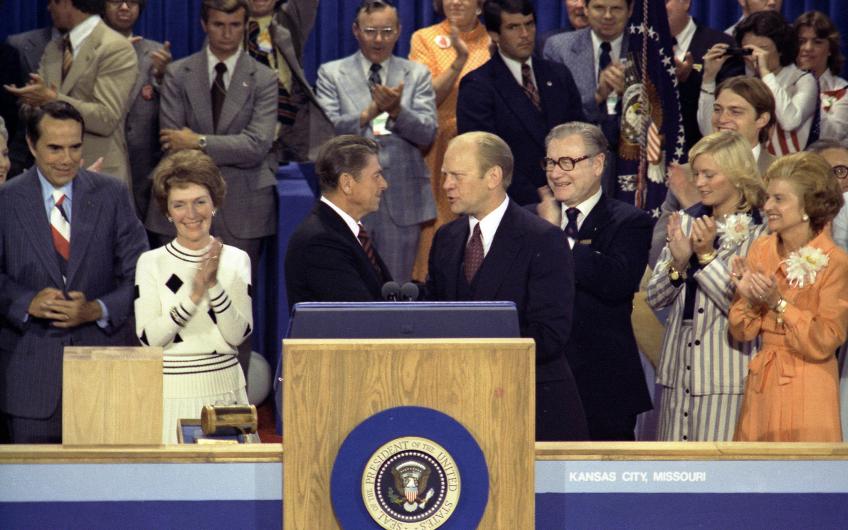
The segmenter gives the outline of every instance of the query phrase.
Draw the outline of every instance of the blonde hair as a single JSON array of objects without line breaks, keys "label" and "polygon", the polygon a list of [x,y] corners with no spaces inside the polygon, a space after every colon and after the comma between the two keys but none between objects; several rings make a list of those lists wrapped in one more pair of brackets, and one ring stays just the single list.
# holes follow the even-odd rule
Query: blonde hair
[{"label": "blonde hair", "polygon": [[800,152],[778,158],[769,168],[765,175],[765,179],[767,183],[773,180],[782,180],[792,184],[802,204],[803,210],[809,217],[810,226],[816,234],[821,231],[827,223],[835,217],[844,204],[843,195],[839,183],[832,175],[832,169],[829,163],[818,154],[809,152]]},{"label": "blonde hair", "polygon": [[705,136],[692,147],[689,152],[690,166],[700,155],[709,154],[721,171],[740,193],[740,198],[736,211],[745,212],[762,207],[765,201],[765,193],[764,184],[759,175],[750,144],[740,133],[732,131],[722,131]]}]

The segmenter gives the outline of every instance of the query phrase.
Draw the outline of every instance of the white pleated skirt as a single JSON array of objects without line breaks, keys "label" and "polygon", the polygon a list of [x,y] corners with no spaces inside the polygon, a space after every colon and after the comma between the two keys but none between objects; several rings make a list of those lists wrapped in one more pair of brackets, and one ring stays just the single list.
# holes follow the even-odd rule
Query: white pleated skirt
[{"label": "white pleated skirt", "polygon": [[163,444],[178,444],[177,430],[179,419],[200,419],[202,408],[207,405],[247,404],[246,382],[236,354],[171,355],[165,354],[163,365],[164,376],[163,381]]}]

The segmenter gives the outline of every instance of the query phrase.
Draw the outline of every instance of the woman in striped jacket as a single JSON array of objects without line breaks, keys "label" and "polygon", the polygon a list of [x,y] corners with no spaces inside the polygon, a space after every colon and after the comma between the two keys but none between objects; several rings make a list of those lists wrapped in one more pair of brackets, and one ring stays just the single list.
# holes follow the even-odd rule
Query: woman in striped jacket
[{"label": "woman in striped jacket", "polygon": [[735,293],[729,266],[731,256],[745,255],[750,245],[765,229],[758,210],[764,202],[764,190],[749,143],[736,132],[720,132],[706,136],[690,150],[689,159],[701,201],[685,211],[673,214],[669,221],[667,243],[654,270],[648,286],[648,303],[655,309],[671,306],[657,372],[657,381],[664,387],[661,403],[658,439],[663,440],[719,441],[732,439],[743,392],[747,365],[756,343],[735,341],[729,334],[727,315]]}]

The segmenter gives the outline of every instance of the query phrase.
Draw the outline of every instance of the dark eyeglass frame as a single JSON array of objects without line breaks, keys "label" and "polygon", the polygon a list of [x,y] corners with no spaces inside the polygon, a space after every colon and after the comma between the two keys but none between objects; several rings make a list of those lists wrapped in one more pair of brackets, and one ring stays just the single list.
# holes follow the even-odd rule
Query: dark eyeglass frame
[{"label": "dark eyeglass frame", "polygon": [[136,6],[140,6],[142,0],[105,0],[105,3],[114,5],[119,6],[125,3],[130,7],[134,5]]},{"label": "dark eyeglass frame", "polygon": [[832,167],[832,171],[834,175],[837,179],[843,180],[848,178],[848,166],[841,164]]},{"label": "dark eyeglass frame", "polygon": [[589,159],[597,155],[598,153],[593,154],[588,154],[577,158],[565,157],[561,157],[556,160],[546,157],[545,157],[540,160],[540,164],[543,170],[548,171],[553,171],[554,164],[564,171],[572,171],[580,161]]}]

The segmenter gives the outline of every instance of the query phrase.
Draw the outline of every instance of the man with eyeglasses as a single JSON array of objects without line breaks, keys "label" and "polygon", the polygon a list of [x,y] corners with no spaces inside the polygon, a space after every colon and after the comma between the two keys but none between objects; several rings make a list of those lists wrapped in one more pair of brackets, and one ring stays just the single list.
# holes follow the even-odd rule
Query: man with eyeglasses
[{"label": "man with eyeglasses", "polygon": [[82,157],[85,162],[92,163],[103,157],[101,171],[129,183],[129,163],[124,126],[131,91],[138,76],[138,64],[135,52],[130,42],[105,24],[99,15],[103,10],[105,0],[50,0],[48,7],[54,24],[63,34],[62,38],[55,39],[46,46],[37,74],[31,74],[28,85],[20,87],[6,86],[7,90],[18,97],[20,103],[35,106],[58,100],[71,104],[84,116],[85,128]]},{"label": "man with eyeglasses", "polygon": [[136,53],[139,67],[139,76],[130,94],[130,106],[127,116],[125,130],[130,166],[131,188],[134,197],[137,215],[143,222],[146,217],[150,200],[152,182],[150,175],[162,156],[159,141],[159,116],[160,90],[166,67],[172,59],[169,42],[161,43],[139,36],[133,35],[133,29],[146,5],[147,0],[106,0],[104,19],[107,25],[130,40]]},{"label": "man with eyeglasses", "polygon": [[318,100],[334,125],[336,134],[355,134],[375,140],[379,146],[379,161],[389,186],[379,210],[366,216],[362,221],[396,281],[402,282],[410,280],[417,250],[421,224],[435,218],[435,205],[429,181],[429,171],[421,153],[433,142],[437,126],[435,99],[431,76],[426,66],[392,55],[401,31],[396,7],[382,0],[362,0],[357,11],[352,29],[360,50],[348,57],[322,65],[319,70],[316,91]]},{"label": "man with eyeglasses", "polygon": [[601,190],[601,179],[609,153],[605,136],[597,126],[577,121],[556,126],[546,138],[547,156],[541,161],[547,175],[548,187],[539,191],[542,201],[537,208],[538,214],[564,231],[572,248],[575,279],[575,294],[573,327],[566,349],[567,358],[577,383],[586,414],[591,441],[634,440],[637,414],[653,409],[631,323],[633,301],[647,264],[653,222],[647,213],[629,204],[604,196]]},{"label": "man with eyeglasses", "polygon": [[[820,154],[832,167],[834,176],[840,184],[847,205],[848,205],[848,145],[835,140],[823,139],[810,145],[807,150]],[[844,205],[833,221],[832,226],[833,239],[835,243],[848,252],[848,207]]]}]

